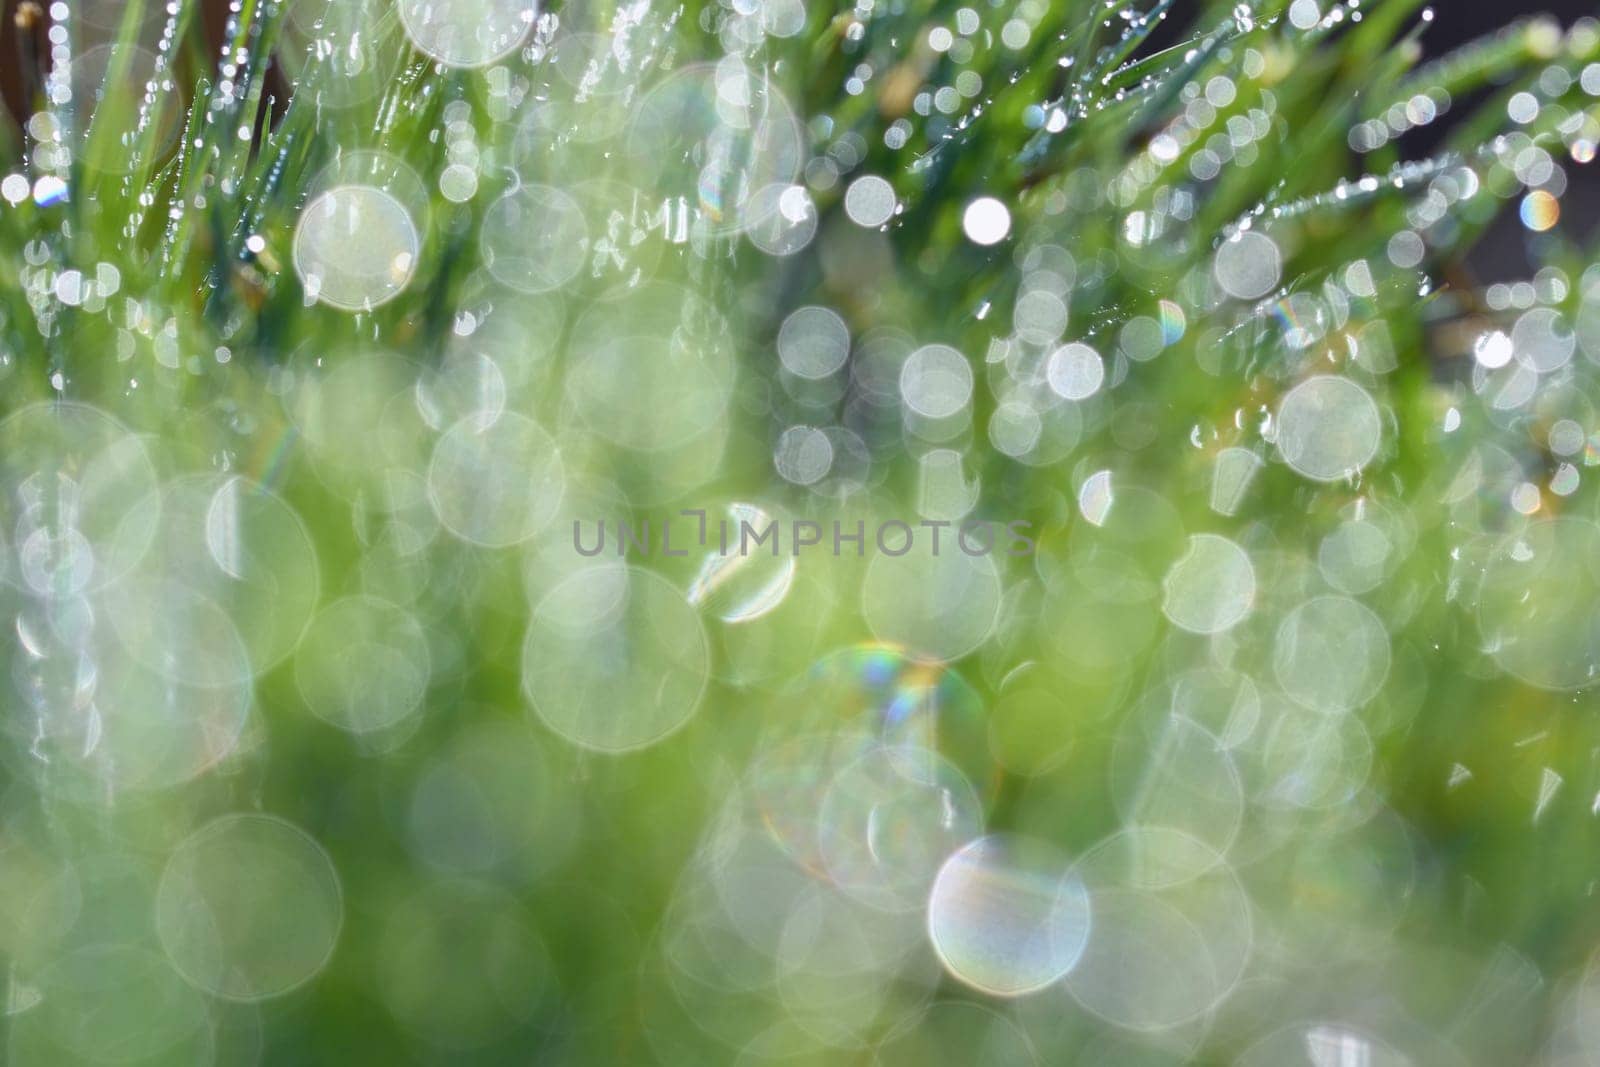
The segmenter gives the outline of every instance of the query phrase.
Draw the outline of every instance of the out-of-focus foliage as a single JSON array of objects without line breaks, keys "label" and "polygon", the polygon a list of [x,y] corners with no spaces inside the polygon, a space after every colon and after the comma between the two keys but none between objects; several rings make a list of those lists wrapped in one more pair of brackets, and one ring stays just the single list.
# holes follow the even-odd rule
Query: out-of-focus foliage
[{"label": "out-of-focus foliage", "polygon": [[[531,0],[234,0],[217,55],[194,2],[55,0],[21,54],[36,107],[0,145],[0,610],[5,623],[0,882],[7,1063],[612,1063],[1589,1063],[1597,1046],[1592,853],[1600,794],[1590,687],[1600,680],[1600,268],[1560,217],[1600,143],[1600,24],[1529,19],[1433,63],[1419,60],[1432,13],[1413,0],[1236,4],[748,0],[537,7]],[[1509,215],[1537,265],[1526,280],[1476,288],[1464,256]],[[1407,159],[1408,132],[1447,122],[1437,154]]]}]

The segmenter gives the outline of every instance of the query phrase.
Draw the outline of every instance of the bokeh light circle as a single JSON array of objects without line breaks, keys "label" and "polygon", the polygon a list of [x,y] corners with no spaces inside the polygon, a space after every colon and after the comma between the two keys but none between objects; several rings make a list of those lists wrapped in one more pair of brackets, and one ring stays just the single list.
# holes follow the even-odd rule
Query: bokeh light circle
[{"label": "bokeh light circle", "polygon": [[1277,244],[1263,233],[1247,231],[1222,242],[1216,253],[1213,270],[1217,281],[1227,294],[1241,300],[1254,300],[1265,296],[1277,286],[1282,274],[1282,257]]},{"label": "bokeh light circle", "polygon": [[1193,633],[1209,635],[1224,632],[1236,626],[1247,617],[1253,605],[1256,591],[1256,575],[1248,555],[1234,542],[1216,535],[1203,534],[1190,537],[1186,552],[1169,570],[1164,580],[1163,612],[1173,624]]},{"label": "bokeh light circle", "polygon": [[919,348],[905,360],[900,373],[900,393],[906,406],[916,414],[932,419],[948,418],[965,409],[971,400],[974,382],[972,369],[963,355],[951,346],[935,344]]},{"label": "bokeh light circle", "polygon": [[1346,597],[1326,596],[1309,600],[1288,613],[1279,625],[1273,649],[1273,669],[1284,692],[1304,706],[1331,714],[1347,712],[1365,705],[1378,691],[1387,676],[1390,663],[1390,638],[1380,619],[1365,605]]},{"label": "bokeh light circle", "polygon": [[1004,586],[992,556],[968,556],[944,543],[937,552],[930,542],[914,542],[905,555],[876,554],[869,563],[861,589],[862,613],[877,639],[907,646],[917,655],[945,661],[956,660],[977,648],[993,632]]},{"label": "bokeh light circle", "polygon": [[1323,375],[1304,380],[1285,397],[1277,414],[1277,447],[1285,462],[1303,477],[1321,482],[1337,481],[1359,473],[1376,457],[1381,443],[1382,425],[1378,407],[1365,389],[1346,377]]},{"label": "bokeh light circle", "polygon": [[981,831],[983,811],[974,789],[957,768],[934,751],[907,743],[868,746],[860,756],[839,768],[828,785],[816,817],[819,858],[831,881],[845,892],[881,911],[907,911],[921,908],[941,863],[952,850]]},{"label": "bokeh light circle", "polygon": [[1067,860],[1039,841],[990,835],[971,842],[951,855],[940,869],[927,902],[927,926],[931,944],[948,972],[963,983],[992,996],[1015,997],[1039,991],[1066,976],[1080,957],[1091,932],[1091,904],[1085,887],[1069,875]]},{"label": "bokeh light circle", "polygon": [[441,523],[464,541],[488,547],[504,547],[526,541],[552,520],[559,509],[564,491],[565,472],[555,441],[533,420],[509,411],[486,426],[481,418],[470,415],[450,427],[436,444],[428,470],[429,496]]},{"label": "bokeh light circle", "polygon": [[337,728],[359,735],[393,726],[419,710],[432,670],[428,639],[414,615],[397,605],[376,596],[358,594],[341,598],[326,606],[314,619],[295,658],[295,676],[302,698],[315,715]]},{"label": "bokeh light circle", "polygon": [[777,336],[777,350],[784,367],[797,376],[814,380],[826,378],[842,367],[849,353],[850,337],[844,322],[836,312],[824,307],[808,306],[793,311],[784,320]]},{"label": "bokeh light circle", "polygon": [[124,576],[143,557],[155,534],[160,509],[150,505],[159,481],[145,442],[108,414],[86,404],[46,402],[26,406],[0,422],[0,540],[18,555],[0,570],[0,577],[42,596],[71,595],[104,587]]},{"label": "bokeh light circle", "polygon": [[467,68],[484,66],[514,51],[531,31],[537,14],[537,0],[399,0],[398,11],[407,35],[419,50],[446,66]]},{"label": "bokeh light circle", "polygon": [[485,213],[480,243],[486,268],[498,281],[520,292],[535,294],[556,290],[573,280],[582,269],[588,247],[587,225],[579,204],[564,191],[547,185],[527,184],[510,191],[492,204]]},{"label": "bokeh light circle", "polygon": [[522,651],[523,688],[537,716],[557,735],[583,748],[617,754],[657,743],[684,725],[698,709],[710,670],[708,642],[697,612],[680,591],[659,574],[623,565],[600,564],[575,572],[551,589],[534,609]]},{"label": "bokeh light circle", "polygon": [[302,830],[276,817],[249,814],[224,816],[209,823],[184,840],[171,855],[161,877],[156,897],[156,927],[168,958],[185,979],[210,994],[229,1000],[254,1001],[279,996],[305,983],[325,967],[332,955],[343,924],[343,902],[339,879],[325,850]]},{"label": "bokeh light circle", "polygon": [[318,195],[304,208],[293,237],[293,267],[309,297],[345,311],[367,311],[393,300],[407,287],[417,268],[422,243],[416,224],[402,202],[384,189],[370,185],[353,184],[336,186]]},{"label": "bokeh light circle", "polygon": [[1531,685],[1552,690],[1571,690],[1587,687],[1600,679],[1600,527],[1586,519],[1566,517],[1536,522],[1504,539],[1487,562],[1478,595],[1478,622],[1486,651],[1508,672]]}]

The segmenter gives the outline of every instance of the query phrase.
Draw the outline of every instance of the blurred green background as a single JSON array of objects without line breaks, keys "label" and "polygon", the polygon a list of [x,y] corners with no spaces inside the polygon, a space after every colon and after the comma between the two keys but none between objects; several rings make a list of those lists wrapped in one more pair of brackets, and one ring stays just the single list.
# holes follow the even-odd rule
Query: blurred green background
[{"label": "blurred green background", "polygon": [[[537,7],[514,0],[244,0],[230,9],[80,1],[8,8],[0,176],[0,531],[6,640],[0,888],[8,1063],[1584,1063],[1596,1048],[1591,865],[1600,795],[1588,693],[1600,662],[1600,528],[1587,475],[1600,456],[1600,287],[1592,246],[1600,23],[1531,16],[1467,41],[1463,17],[1406,0],[1359,4],[757,3]],[[698,513],[782,530],[777,554],[697,544]],[[951,536],[966,523],[1024,524],[1035,551],[967,552]],[[876,543],[886,522],[915,530],[903,556]],[[822,544],[794,550],[794,522],[819,523]],[[619,559],[619,523],[652,535]]]}]

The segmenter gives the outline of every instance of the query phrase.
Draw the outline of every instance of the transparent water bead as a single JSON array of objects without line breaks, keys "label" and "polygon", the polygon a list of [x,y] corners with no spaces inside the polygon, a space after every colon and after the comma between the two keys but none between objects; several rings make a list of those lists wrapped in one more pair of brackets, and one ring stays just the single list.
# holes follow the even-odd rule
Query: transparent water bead
[{"label": "transparent water bead", "polygon": [[408,58],[396,39],[399,31],[388,0],[300,0],[288,5],[282,29],[284,43],[273,54],[297,88],[303,86],[316,93],[320,107],[347,108],[370,100],[386,84],[399,62]]},{"label": "transparent water bead", "polygon": [[798,565],[797,557],[790,552],[777,555],[747,546],[741,551],[739,537],[748,528],[754,536],[764,532],[773,521],[767,513],[755,505],[736,503],[729,507],[725,519],[729,533],[729,548],[723,552],[719,546],[707,554],[688,591],[688,602],[707,611],[726,624],[749,623],[770,613],[782,603],[793,585]]},{"label": "transparent water bead", "polygon": [[126,140],[106,136],[106,130],[139,130],[139,138],[148,138],[154,159],[165,155],[178,135],[182,117],[175,94],[156,94],[151,101],[152,109],[140,114],[148,83],[162,76],[156,55],[131,42],[122,41],[95,46],[72,60],[70,73],[74,96],[83,109],[79,116],[76,154],[87,169],[106,174],[126,174],[143,162],[143,153],[129,152]]},{"label": "transparent water bead", "polygon": [[321,193],[304,209],[294,234],[293,265],[308,296],[333,307],[350,311],[370,310],[397,297],[411,280],[416,269],[421,241],[415,222],[401,201],[384,189],[368,185],[342,185]]}]

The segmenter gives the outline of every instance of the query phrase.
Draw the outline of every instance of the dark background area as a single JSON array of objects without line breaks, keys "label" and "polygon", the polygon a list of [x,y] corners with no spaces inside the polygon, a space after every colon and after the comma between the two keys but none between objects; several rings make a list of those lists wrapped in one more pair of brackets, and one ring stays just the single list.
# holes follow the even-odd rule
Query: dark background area
[{"label": "dark background area", "polygon": [[[1554,14],[1565,26],[1584,16],[1600,16],[1600,4],[1592,0],[1549,0],[1545,3],[1489,2],[1482,0],[1446,0],[1434,4],[1434,26],[1421,40],[1430,59],[1493,31],[1515,19],[1542,13]],[[1498,219],[1471,251],[1467,265],[1475,280],[1481,284],[1526,279],[1532,271],[1528,242],[1534,237],[1521,225],[1513,199],[1501,212]],[[1562,200],[1562,231],[1572,237],[1592,240],[1600,228],[1600,170],[1594,163],[1583,167],[1569,162],[1565,165],[1570,184]],[[1432,152],[1450,128],[1451,120],[1469,112],[1460,107],[1434,125],[1413,131],[1401,140],[1406,157],[1415,158]]]}]

